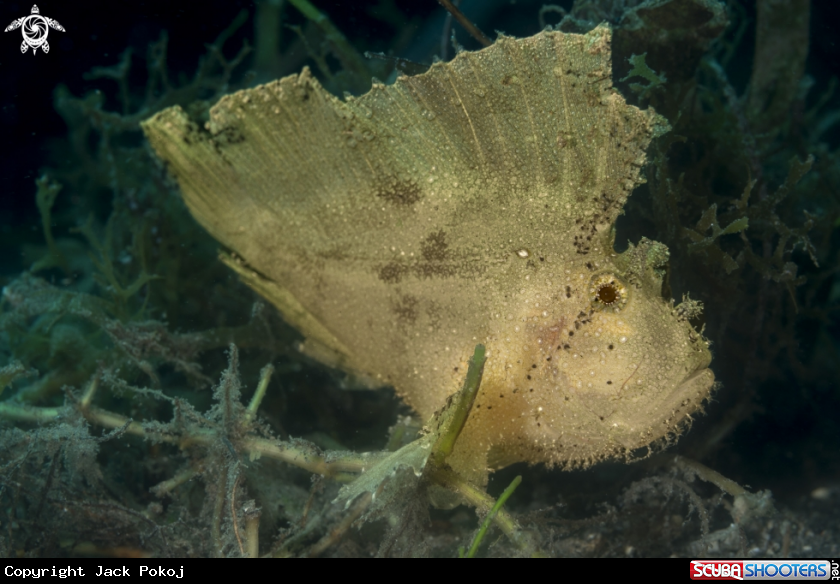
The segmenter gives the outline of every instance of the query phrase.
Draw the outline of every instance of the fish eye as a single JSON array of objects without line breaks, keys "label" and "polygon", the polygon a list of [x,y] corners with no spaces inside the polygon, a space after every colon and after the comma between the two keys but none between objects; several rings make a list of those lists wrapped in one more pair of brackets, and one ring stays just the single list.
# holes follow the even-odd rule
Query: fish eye
[{"label": "fish eye", "polygon": [[603,273],[595,276],[592,280],[590,287],[590,296],[593,307],[597,309],[618,312],[626,305],[629,295],[627,287],[624,284],[617,276],[611,273]]},{"label": "fish eye", "polygon": [[597,300],[606,305],[612,305],[621,298],[619,292],[611,282],[600,287],[596,293]]}]

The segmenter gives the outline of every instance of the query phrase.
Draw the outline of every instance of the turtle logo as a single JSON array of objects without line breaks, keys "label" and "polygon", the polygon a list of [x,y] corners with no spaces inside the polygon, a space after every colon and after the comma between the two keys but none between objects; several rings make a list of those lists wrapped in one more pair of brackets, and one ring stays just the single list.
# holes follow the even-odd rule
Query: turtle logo
[{"label": "turtle logo", "polygon": [[33,5],[30,16],[20,18],[14,21],[6,28],[4,32],[22,28],[23,41],[20,48],[22,53],[26,53],[27,48],[31,47],[34,55],[39,47],[45,53],[49,53],[49,45],[47,41],[49,27],[65,33],[65,30],[57,21],[40,15],[37,5]]}]

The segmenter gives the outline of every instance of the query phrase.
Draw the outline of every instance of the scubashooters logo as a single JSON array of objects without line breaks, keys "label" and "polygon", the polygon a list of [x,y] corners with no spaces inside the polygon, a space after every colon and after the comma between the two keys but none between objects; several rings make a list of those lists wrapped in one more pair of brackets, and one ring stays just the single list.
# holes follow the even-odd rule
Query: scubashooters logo
[{"label": "scubashooters logo", "polygon": [[691,562],[690,575],[691,580],[783,580],[793,581],[812,580],[827,580],[832,579],[832,569],[829,561],[822,560],[695,560]]},{"label": "scubashooters logo", "polygon": [[21,28],[23,37],[23,41],[20,47],[22,53],[26,53],[27,49],[31,47],[34,55],[40,47],[44,53],[48,53],[50,48],[47,39],[49,27],[61,32],[65,32],[65,30],[57,21],[41,15],[37,5],[33,5],[30,15],[17,19],[7,26],[4,32],[7,32]]}]

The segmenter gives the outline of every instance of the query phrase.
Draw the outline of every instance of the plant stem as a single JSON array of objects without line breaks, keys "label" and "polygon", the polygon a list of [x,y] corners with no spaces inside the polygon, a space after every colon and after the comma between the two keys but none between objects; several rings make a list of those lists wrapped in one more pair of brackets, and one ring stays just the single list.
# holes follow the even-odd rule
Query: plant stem
[{"label": "plant stem", "polygon": [[323,33],[328,41],[333,47],[337,56],[344,67],[358,77],[361,81],[366,82],[370,81],[371,74],[364,59],[348,41],[341,31],[334,25],[325,14],[320,11],[307,0],[289,0],[292,5],[304,16],[315,24]]},{"label": "plant stem", "polygon": [[264,398],[266,391],[274,370],[274,366],[270,364],[263,368],[260,374],[260,380],[257,388],[247,409],[245,417],[245,424],[250,425],[254,418],[263,398]]},{"label": "plant stem", "polygon": [[522,481],[521,475],[515,478],[502,494],[484,520],[479,530],[474,539],[470,548],[465,557],[468,558],[473,558],[477,552],[480,545],[485,536],[490,525],[502,508],[505,503]]},{"label": "plant stem", "polygon": [[222,515],[224,508],[224,503],[227,497],[227,469],[225,466],[220,473],[216,485],[215,497],[216,496],[212,523],[211,534],[216,557],[223,557],[223,544],[221,536],[221,531]]},{"label": "plant stem", "polygon": [[[496,503],[489,495],[472,485],[455,473],[447,469],[434,468],[429,470],[427,477],[435,483],[460,495],[471,505],[477,508],[479,512],[490,513],[493,509]],[[515,545],[522,551],[529,551],[535,554],[540,554],[536,549],[536,544],[528,534],[521,531],[514,518],[506,511],[500,508],[493,519],[496,524]]]},{"label": "plant stem", "polygon": [[492,41],[456,7],[452,3],[450,0],[437,0],[464,28],[465,28],[473,38],[486,47],[491,45]]},{"label": "plant stem", "polygon": [[[388,453],[352,453],[327,459],[313,446],[303,441],[275,441],[254,437],[246,437],[236,442],[236,446],[253,458],[268,457],[341,482],[349,482]],[[176,445],[183,449],[194,446],[207,447],[218,439],[218,432],[204,428],[180,435],[160,433],[149,434],[141,423],[132,421],[124,416],[94,407],[90,407],[82,412],[89,422],[109,429],[126,427],[125,432],[131,435]],[[67,408],[55,408],[33,407],[8,401],[0,403],[0,419],[42,424],[57,421],[68,412]]]}]

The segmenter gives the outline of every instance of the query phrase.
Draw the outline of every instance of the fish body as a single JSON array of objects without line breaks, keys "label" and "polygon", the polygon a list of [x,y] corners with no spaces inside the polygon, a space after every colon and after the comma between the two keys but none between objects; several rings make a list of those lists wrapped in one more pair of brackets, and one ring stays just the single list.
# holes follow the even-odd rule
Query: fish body
[{"label": "fish body", "polygon": [[374,386],[391,385],[424,420],[432,416],[460,386],[475,345],[485,344],[488,356],[480,393],[449,463],[478,483],[486,481],[487,471],[520,461],[574,467],[613,457],[630,457],[633,450],[668,441],[679,434],[713,388],[708,342],[688,322],[699,310],[693,301],[676,306],[661,295],[668,254],[664,245],[645,239],[621,254],[614,251],[614,223],[640,176],[649,140],[668,129],[659,115],[628,105],[611,84],[610,28],[601,26],[584,35],[546,31],[526,39],[501,38],[489,48],[434,65],[424,75],[399,77],[393,85],[375,84],[368,94],[341,100],[326,92],[308,71],[226,96],[210,110],[210,120],[202,125],[175,106],[142,123],[148,140],[173,174],[193,215],[227,250],[222,259],[305,335],[303,351]]}]

